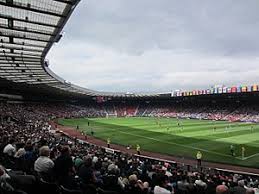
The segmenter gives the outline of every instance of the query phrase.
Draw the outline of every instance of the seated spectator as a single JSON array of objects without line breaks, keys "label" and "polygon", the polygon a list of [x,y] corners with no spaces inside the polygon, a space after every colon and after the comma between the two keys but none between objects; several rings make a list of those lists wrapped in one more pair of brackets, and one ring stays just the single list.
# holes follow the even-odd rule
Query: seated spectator
[{"label": "seated spectator", "polygon": [[130,175],[128,181],[129,179],[129,185],[126,187],[125,192],[127,194],[144,194],[148,192],[148,189],[149,185],[146,181],[144,184],[141,180],[138,180],[138,177],[134,174],[132,175]]},{"label": "seated spectator", "polygon": [[71,151],[69,147],[70,146],[63,146],[61,149],[61,155],[55,160],[54,165],[53,171],[56,177],[59,184],[64,185],[69,189],[73,189],[77,188],[77,184],[76,184],[74,176],[75,176],[75,170],[73,161],[71,155]]},{"label": "seated spectator", "polygon": [[229,190],[227,186],[223,185],[218,185],[216,188],[216,194],[229,194]]},{"label": "seated spectator", "polygon": [[231,194],[245,194],[246,193],[246,189],[244,188],[245,182],[244,184],[244,180],[239,180],[238,182],[238,186],[233,187],[231,191]]},{"label": "seated spectator", "polygon": [[116,165],[112,163],[112,164],[109,165],[106,171],[107,173],[104,174],[102,178],[103,182],[103,187],[107,190],[120,192],[121,190],[124,186],[120,184],[119,183],[119,178],[120,170],[117,165]]},{"label": "seated spectator", "polygon": [[50,150],[48,146],[42,146],[39,151],[39,156],[37,160],[35,161],[34,166],[34,170],[39,173],[50,173],[54,166],[54,162],[49,158],[50,154]]},{"label": "seated spectator", "polygon": [[11,178],[10,177],[6,172],[5,168],[1,165],[0,166],[0,185],[1,191],[0,191],[2,194],[2,191],[9,192],[14,191],[14,188],[9,184],[7,180]]},{"label": "seated spectator", "polygon": [[180,178],[182,179],[177,182],[178,188],[179,190],[183,191],[187,191],[190,185],[187,180],[187,177],[183,175],[182,177],[183,178],[179,177]]},{"label": "seated spectator", "polygon": [[26,153],[26,152],[24,148],[19,148],[17,152],[15,153],[14,157],[17,158],[22,158]]},{"label": "seated spectator", "polygon": [[157,184],[154,188],[154,194],[169,194],[174,193],[174,192],[167,189],[168,187],[168,185],[169,181],[167,176],[162,174],[159,174],[158,178],[157,176],[158,186]]},{"label": "seated spectator", "polygon": [[13,139],[11,139],[8,144],[4,147],[3,152],[3,153],[8,155],[9,156],[14,156],[16,152],[15,140]]},{"label": "seated spectator", "polygon": [[[49,119],[65,117],[69,118],[74,117],[95,116],[99,116],[103,115],[99,107],[92,108],[86,107],[42,104],[0,104],[0,108],[3,118],[0,125],[0,140],[1,154],[0,179],[0,193],[5,193],[2,191],[22,190],[30,194],[34,194],[31,189],[35,185],[35,174],[44,173],[53,170],[54,176],[53,184],[47,180],[49,183],[57,188],[61,185],[69,189],[76,189],[80,188],[87,194],[105,193],[140,194],[165,194],[169,193],[184,194],[252,194],[258,191],[259,180],[257,175],[243,175],[209,169],[205,167],[200,172],[196,172],[194,167],[189,168],[185,166],[168,164],[162,165],[162,162],[154,159],[149,159],[128,154],[115,153],[108,153],[99,146],[90,145],[74,137],[71,130],[71,137],[65,135],[61,135],[54,130],[51,130]],[[191,109],[179,112],[184,117],[204,118],[215,117],[216,120],[224,118],[229,111],[220,111],[212,108],[203,113],[201,109],[195,112]],[[164,116],[171,110],[170,109],[157,109],[157,111],[152,111],[152,114]],[[252,114],[242,116],[244,121],[251,118]],[[255,120],[259,118],[258,111],[254,111]],[[252,112],[248,108],[245,112]],[[176,115],[173,111],[171,117]],[[27,181],[24,177],[29,175]],[[52,149],[50,158],[50,152],[49,147]],[[73,148],[72,154],[69,147]],[[235,114],[240,115],[236,110]],[[8,170],[3,167],[4,165]]]},{"label": "seated spectator", "polygon": [[80,177],[84,184],[94,184],[96,182],[96,178],[94,174],[92,161],[92,157],[88,156],[87,156],[83,158],[83,162],[78,168],[78,176]]}]

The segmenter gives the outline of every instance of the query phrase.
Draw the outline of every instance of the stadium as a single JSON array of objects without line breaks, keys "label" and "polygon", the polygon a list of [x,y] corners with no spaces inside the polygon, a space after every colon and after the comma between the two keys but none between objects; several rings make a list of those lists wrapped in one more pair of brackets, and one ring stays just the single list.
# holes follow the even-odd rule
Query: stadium
[{"label": "stadium", "polygon": [[1,118],[0,133],[1,137],[0,168],[0,193],[19,193],[23,194],[44,193],[62,194],[73,193],[147,194],[152,193],[156,194],[173,193],[180,194],[259,193],[258,169],[259,151],[259,85],[226,86],[221,85],[193,90],[176,90],[172,92],[160,93],[103,92],[78,86],[60,77],[53,72],[46,57],[52,46],[62,40],[62,31],[80,0],[0,0],[0,102]]}]

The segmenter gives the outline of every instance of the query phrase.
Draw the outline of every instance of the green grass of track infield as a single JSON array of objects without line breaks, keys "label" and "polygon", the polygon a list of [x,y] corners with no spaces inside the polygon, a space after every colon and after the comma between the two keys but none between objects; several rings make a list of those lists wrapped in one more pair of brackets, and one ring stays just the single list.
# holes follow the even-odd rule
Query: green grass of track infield
[{"label": "green grass of track infield", "polygon": [[[135,150],[136,144],[140,145],[142,150],[144,150],[172,155],[189,158],[195,158],[197,150],[200,150],[203,155],[203,160],[252,167],[259,167],[259,125],[248,123],[230,123],[226,121],[216,121],[185,119],[180,119],[180,126],[179,128],[177,119],[173,118],[166,118],[132,117],[130,118],[96,118],[66,119],[59,119],[59,124],[76,128],[77,124],[79,126],[79,130],[89,135],[92,129],[94,131],[94,135],[96,138],[105,139],[110,138],[113,144],[127,145],[131,144]],[[230,156],[230,146],[231,144],[235,146],[235,157]],[[246,149],[245,154],[245,158],[241,158],[241,148],[243,145]],[[250,129],[253,124],[253,131]],[[88,126],[88,121],[90,122],[90,126]],[[217,128],[213,131],[214,126]]]}]

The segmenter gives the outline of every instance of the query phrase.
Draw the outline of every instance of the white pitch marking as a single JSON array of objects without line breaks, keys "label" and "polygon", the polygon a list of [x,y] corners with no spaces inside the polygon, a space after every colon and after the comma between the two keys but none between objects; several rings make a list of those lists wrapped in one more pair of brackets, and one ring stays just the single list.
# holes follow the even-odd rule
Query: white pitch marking
[{"label": "white pitch marking", "polygon": [[246,160],[254,157],[259,155],[259,153],[257,153],[252,155],[251,155],[247,157],[241,158],[243,157],[238,156],[240,157],[236,157],[241,160]]},{"label": "white pitch marking", "polygon": [[[227,157],[231,157],[232,159],[232,156],[216,152],[207,150],[205,149],[199,148],[197,147],[184,145],[176,143],[163,141],[158,139],[153,138],[145,136],[133,134],[132,133],[124,132],[119,130],[119,131],[117,132],[122,133],[134,136],[143,138],[148,139],[159,142],[163,143],[172,144],[170,145],[175,145],[183,147],[190,149],[196,150],[200,150],[205,152],[214,154]],[[238,158],[236,159],[243,160],[239,158]]]}]

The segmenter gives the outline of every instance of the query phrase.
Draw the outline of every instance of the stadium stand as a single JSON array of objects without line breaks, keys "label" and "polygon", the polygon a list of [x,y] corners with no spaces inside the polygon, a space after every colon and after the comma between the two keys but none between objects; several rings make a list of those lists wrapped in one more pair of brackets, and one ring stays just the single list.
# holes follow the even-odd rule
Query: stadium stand
[{"label": "stadium stand", "polygon": [[98,116],[102,114],[102,109],[94,107],[79,106],[59,104],[11,104],[1,103],[1,124],[0,128],[1,142],[1,150],[0,154],[1,160],[1,193],[9,193],[44,193],[48,192],[53,193],[157,193],[215,193],[216,186],[223,184],[227,186],[232,193],[237,193],[236,190],[241,188],[245,192],[247,188],[252,188],[258,193],[258,177],[222,172],[205,168],[201,171],[195,167],[188,167],[178,166],[173,163],[163,162],[153,159],[142,158],[137,156],[120,153],[108,153],[102,148],[60,134],[47,122],[51,119],[64,117],[69,118],[73,117]]},{"label": "stadium stand", "polygon": [[[222,104],[218,104],[212,103],[208,105],[200,104],[173,104],[161,105],[141,104],[133,106],[134,105],[121,104],[113,105],[109,105],[106,107],[104,107],[106,114],[112,116],[123,117],[127,116],[128,117],[136,116],[159,117],[182,118],[198,119],[213,120],[222,120],[234,122],[234,121],[249,122],[259,122],[259,109],[258,105],[254,104],[243,106],[238,103],[231,102],[233,103],[228,105],[224,103]],[[97,110],[101,111],[100,107],[96,106]]]}]

